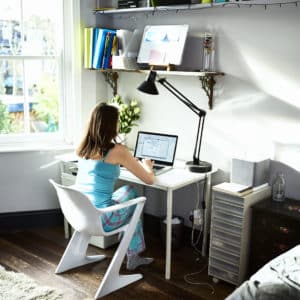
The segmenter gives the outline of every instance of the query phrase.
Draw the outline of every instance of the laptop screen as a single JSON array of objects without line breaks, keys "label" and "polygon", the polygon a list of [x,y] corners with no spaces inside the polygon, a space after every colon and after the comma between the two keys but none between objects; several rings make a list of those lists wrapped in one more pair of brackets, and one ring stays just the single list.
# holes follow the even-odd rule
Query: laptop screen
[{"label": "laptop screen", "polygon": [[177,135],[173,135],[158,133],[139,131],[138,133],[135,150],[134,156],[140,159],[145,158],[153,160],[155,164],[158,164],[168,166],[173,166],[175,155],[178,137]]}]

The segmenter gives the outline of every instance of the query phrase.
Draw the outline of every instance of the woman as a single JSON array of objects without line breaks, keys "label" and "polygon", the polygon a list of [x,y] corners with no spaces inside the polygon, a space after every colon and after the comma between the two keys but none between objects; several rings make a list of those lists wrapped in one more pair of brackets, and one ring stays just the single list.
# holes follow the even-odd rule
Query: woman
[{"label": "woman", "polygon": [[[118,109],[114,106],[103,103],[99,103],[93,110],[88,125],[87,130],[76,152],[79,157],[78,168],[78,173],[76,179],[76,185],[77,189],[86,194],[97,208],[107,207],[116,204],[116,202],[122,202],[138,197],[136,192],[131,186],[123,186],[114,192],[114,185],[120,174],[120,165],[125,167],[141,180],[147,184],[154,184],[155,176],[152,170],[153,162],[149,160],[144,160],[140,162],[135,159],[126,147],[116,142],[116,138],[118,133],[118,126],[119,114]],[[143,231],[140,220],[134,234],[127,251],[127,269],[132,270],[141,265],[152,263],[153,258],[140,257],[139,254],[145,250],[145,245]],[[129,222],[135,208],[135,207],[124,208],[118,211],[105,214],[102,218],[103,227],[105,231],[110,231],[123,225]]]}]

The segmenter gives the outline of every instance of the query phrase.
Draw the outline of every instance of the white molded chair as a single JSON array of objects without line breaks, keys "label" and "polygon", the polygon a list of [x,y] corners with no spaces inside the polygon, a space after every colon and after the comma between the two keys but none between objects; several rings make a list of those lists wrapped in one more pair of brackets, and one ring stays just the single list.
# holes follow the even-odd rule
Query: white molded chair
[{"label": "white molded chair", "polygon": [[[117,233],[123,232],[123,236],[99,287],[95,295],[95,299],[102,297],[114,291],[132,283],[142,278],[142,274],[138,274],[120,275],[120,268],[144,206],[146,198],[140,197],[118,204],[106,208],[98,209],[94,206],[87,196],[73,188],[64,186],[57,183],[50,179],[51,184],[55,187],[63,214],[67,220],[75,230],[71,239],[55,271],[56,274],[61,273],[70,269],[91,263],[103,260],[106,256],[100,255],[87,256],[86,253],[91,236],[106,236],[113,235]],[[114,211],[134,205],[137,205],[129,223],[115,230],[108,232],[104,232],[100,218],[105,213]]]}]

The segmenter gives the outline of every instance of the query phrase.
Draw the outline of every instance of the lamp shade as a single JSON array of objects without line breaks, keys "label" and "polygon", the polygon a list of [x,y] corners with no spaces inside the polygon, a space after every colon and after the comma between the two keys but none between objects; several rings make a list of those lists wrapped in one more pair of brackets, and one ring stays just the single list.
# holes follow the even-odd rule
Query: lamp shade
[{"label": "lamp shade", "polygon": [[155,84],[156,74],[156,72],[150,71],[149,75],[148,76],[145,81],[141,83],[141,84],[137,89],[140,91],[148,94],[157,95],[159,94],[157,88]]}]

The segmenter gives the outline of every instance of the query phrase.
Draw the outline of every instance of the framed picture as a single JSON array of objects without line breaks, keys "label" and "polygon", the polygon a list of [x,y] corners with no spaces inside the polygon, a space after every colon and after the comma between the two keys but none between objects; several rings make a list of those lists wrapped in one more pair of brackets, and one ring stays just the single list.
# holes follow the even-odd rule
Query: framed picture
[{"label": "framed picture", "polygon": [[181,63],[189,26],[187,25],[149,25],[145,26],[137,60],[138,63],[147,63],[150,65],[156,65],[165,66],[173,64],[174,65],[180,65]]}]

